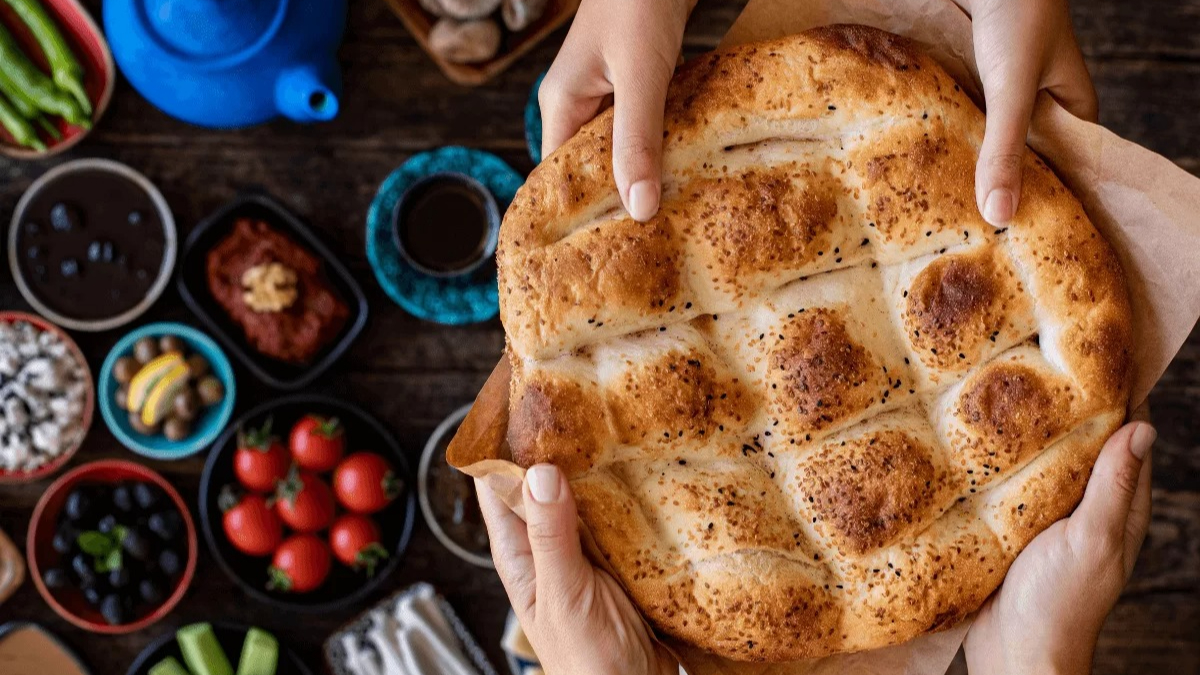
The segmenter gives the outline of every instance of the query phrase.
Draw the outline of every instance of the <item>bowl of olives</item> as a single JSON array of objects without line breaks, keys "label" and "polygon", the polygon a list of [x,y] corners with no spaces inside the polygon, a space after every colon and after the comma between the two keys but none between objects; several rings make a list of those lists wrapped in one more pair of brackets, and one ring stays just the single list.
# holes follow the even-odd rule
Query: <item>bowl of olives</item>
[{"label": "bowl of olives", "polygon": [[115,345],[103,363],[97,382],[99,406],[107,426],[122,444],[134,452],[154,459],[171,460],[190,456],[209,446],[229,422],[234,407],[235,383],[231,366],[226,356],[212,339],[197,329],[178,323],[153,323],[132,331]]},{"label": "bowl of olives", "polygon": [[27,537],[26,551],[30,574],[40,594],[56,613],[75,625],[92,632],[108,634],[128,633],[147,627],[165,616],[182,599],[194,573],[198,552],[195,525],[179,493],[159,473],[129,461],[103,460],[82,465],[61,476],[43,493],[34,510]]}]

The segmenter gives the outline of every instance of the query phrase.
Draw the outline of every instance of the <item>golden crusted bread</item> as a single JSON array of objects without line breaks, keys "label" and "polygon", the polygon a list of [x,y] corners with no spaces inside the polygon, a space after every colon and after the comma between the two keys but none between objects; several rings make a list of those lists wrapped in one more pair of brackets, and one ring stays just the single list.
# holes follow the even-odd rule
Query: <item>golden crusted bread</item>
[{"label": "golden crusted bread", "polygon": [[955,624],[980,606],[1030,539],[1077,504],[1101,444],[1125,417],[1130,369],[1130,311],[1121,267],[1072,194],[1034,154],[1026,152],[1021,210],[1009,228],[995,231],[976,212],[973,175],[985,117],[940,67],[903,38],[859,26],[837,26],[704,56],[682,67],[672,83],[666,109],[663,209],[650,223],[636,223],[622,210],[611,172],[612,113],[602,114],[535,169],[505,217],[499,248],[501,306],[513,372],[508,442],[519,465],[553,462],[565,470],[596,545],[651,624],[665,635],[735,661],[783,661],[886,646]]}]

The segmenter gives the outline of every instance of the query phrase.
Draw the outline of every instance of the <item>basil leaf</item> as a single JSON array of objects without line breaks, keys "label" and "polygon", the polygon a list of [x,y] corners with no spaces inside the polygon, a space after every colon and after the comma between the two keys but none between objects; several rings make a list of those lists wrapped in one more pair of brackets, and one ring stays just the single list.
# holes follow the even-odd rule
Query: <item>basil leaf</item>
[{"label": "basil leaf", "polygon": [[104,556],[95,558],[94,566],[97,572],[105,573],[120,569],[123,563],[122,554],[120,549],[113,549]]},{"label": "basil leaf", "polygon": [[128,528],[122,525],[116,525],[111,534],[110,535],[114,543],[114,547],[119,548],[123,543],[128,532]]},{"label": "basil leaf", "polygon": [[82,550],[86,553],[94,557],[100,557],[108,555],[113,549],[114,545],[110,537],[98,531],[86,531],[79,534],[77,538],[77,542]]}]

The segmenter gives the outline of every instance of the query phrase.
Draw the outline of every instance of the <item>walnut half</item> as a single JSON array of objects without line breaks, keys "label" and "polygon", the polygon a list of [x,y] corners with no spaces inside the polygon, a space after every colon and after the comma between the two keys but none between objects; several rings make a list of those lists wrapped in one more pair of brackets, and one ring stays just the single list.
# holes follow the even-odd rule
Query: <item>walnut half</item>
[{"label": "walnut half", "polygon": [[298,298],[297,279],[295,271],[278,262],[271,262],[249,268],[242,274],[241,281],[243,289],[243,302],[256,313],[270,313],[282,311],[292,306]]}]

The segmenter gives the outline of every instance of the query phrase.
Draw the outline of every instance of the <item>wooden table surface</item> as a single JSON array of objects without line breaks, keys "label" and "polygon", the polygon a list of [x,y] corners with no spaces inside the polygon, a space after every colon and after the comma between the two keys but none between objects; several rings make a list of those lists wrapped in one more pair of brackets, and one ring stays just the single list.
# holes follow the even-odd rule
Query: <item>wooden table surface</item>
[{"label": "wooden table surface", "polygon": [[[436,424],[451,411],[470,401],[501,353],[502,331],[498,321],[470,327],[442,327],[414,319],[390,302],[376,284],[364,257],[365,210],[382,179],[412,153],[456,143],[491,150],[525,173],[533,168],[524,145],[522,112],[533,81],[550,63],[566,31],[560,31],[493,83],[475,90],[456,87],[443,78],[381,0],[353,0],[341,59],[346,81],[340,116],[332,123],[310,126],[279,122],[241,131],[207,131],[170,119],[143,101],[124,81],[119,83],[110,110],[89,139],[68,156],[102,156],[128,163],[157,183],[172,207],[183,233],[246,186],[263,186],[318,228],[366,288],[372,310],[370,325],[343,360],[312,387],[362,403],[390,426],[413,459]],[[1154,520],[1134,576],[1101,636],[1094,670],[1099,673],[1200,673],[1200,342],[1196,331],[1150,398],[1160,435],[1154,454]],[[1200,135],[1193,131],[1200,100],[1200,0],[1075,0],[1075,27],[1099,89],[1102,122],[1121,135],[1161,153],[1193,172],[1200,171]],[[355,615],[355,610],[316,616],[283,614],[251,601],[232,584],[202,547],[198,571],[187,598],[163,623],[129,636],[103,637],[86,634],[55,616],[28,582],[0,611],[0,622],[23,618],[43,623],[76,647],[99,675],[121,674],[139,651],[158,634],[191,621],[220,618],[261,625],[275,632],[321,671],[320,644],[329,633]],[[509,606],[495,574],[460,562],[442,548],[421,520],[402,566],[373,600],[422,579],[442,589],[499,668],[503,665],[497,644]],[[712,48],[739,12],[742,1],[701,0],[684,43],[689,56]],[[31,509],[49,481],[0,489],[0,527],[22,543]],[[61,158],[39,164],[0,160],[0,222],[6,223],[24,187]],[[203,459],[150,463],[194,501]],[[105,457],[131,458],[98,420],[74,464]],[[120,330],[96,335],[76,335],[94,369],[121,334]],[[143,319],[192,319],[171,289]],[[273,395],[240,370],[239,412]],[[4,269],[0,273],[0,308],[27,309]],[[98,17],[101,0],[86,0]]]}]

